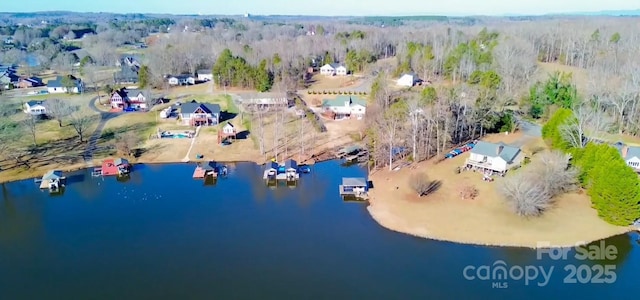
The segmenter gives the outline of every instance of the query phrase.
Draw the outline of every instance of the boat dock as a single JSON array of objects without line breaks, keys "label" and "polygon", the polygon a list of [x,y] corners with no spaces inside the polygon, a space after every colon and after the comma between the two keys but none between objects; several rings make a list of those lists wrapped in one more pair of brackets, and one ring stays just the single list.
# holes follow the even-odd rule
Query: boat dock
[{"label": "boat dock", "polygon": [[105,159],[100,167],[96,167],[92,172],[92,176],[96,177],[103,176],[121,176],[129,174],[131,170],[131,166],[128,160],[123,158],[118,158],[114,159]]},{"label": "boat dock", "polygon": [[[215,161],[209,161],[209,162],[203,163],[199,163],[197,164],[193,174],[193,178],[199,179],[208,178],[217,178],[218,176],[219,170],[220,168]],[[224,169],[225,175],[226,173],[226,166]]]},{"label": "boat dock", "polygon": [[48,189],[52,192],[57,192],[65,186],[66,177],[64,177],[62,171],[58,170],[51,170],[44,174],[41,179],[35,181],[40,183],[40,189]]},{"label": "boat dock", "polygon": [[355,198],[365,200],[369,199],[367,193],[369,185],[367,180],[364,178],[348,178],[346,177],[342,179],[342,183],[339,187],[339,192],[341,196],[351,198]]},{"label": "boat dock", "polygon": [[366,151],[365,149],[360,146],[356,145],[346,147],[339,150],[335,153],[336,158],[341,159],[348,157],[356,156],[365,150]]},{"label": "boat dock", "polygon": [[278,163],[274,161],[269,162],[266,166],[263,175],[263,179],[267,181],[297,181],[300,177],[298,164],[295,160],[289,159],[282,164],[278,164]]}]

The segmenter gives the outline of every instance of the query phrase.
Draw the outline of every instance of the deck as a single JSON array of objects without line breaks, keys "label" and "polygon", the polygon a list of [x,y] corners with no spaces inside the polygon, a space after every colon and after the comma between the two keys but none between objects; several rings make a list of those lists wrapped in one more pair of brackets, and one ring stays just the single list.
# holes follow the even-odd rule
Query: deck
[{"label": "deck", "polygon": [[201,179],[206,177],[210,177],[217,178],[217,172],[210,170],[206,170],[202,168],[198,167],[196,167],[193,174],[193,178]]},{"label": "deck", "polygon": [[[40,183],[40,189],[50,189],[50,185],[51,181],[49,180],[41,180]],[[64,182],[66,178],[65,177],[61,177],[58,181],[59,188],[64,186]]]}]

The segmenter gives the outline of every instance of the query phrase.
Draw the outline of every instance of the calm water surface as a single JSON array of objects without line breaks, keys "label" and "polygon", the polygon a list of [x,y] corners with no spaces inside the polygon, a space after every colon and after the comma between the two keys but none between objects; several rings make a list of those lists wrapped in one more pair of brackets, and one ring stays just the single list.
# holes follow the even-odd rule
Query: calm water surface
[{"label": "calm water surface", "polygon": [[[233,165],[228,178],[219,180],[215,186],[204,186],[202,181],[192,179],[193,166],[188,164],[162,165],[138,165],[128,182],[119,182],[115,178],[93,179],[86,170],[71,175],[64,195],[55,197],[38,190],[32,180],[3,184],[0,199],[0,299],[358,299],[475,299],[508,298],[531,299],[568,297],[590,299],[637,299],[640,292],[640,256],[639,235],[634,233],[609,239],[605,242],[618,248],[617,260],[605,262],[615,267],[616,279],[614,284],[563,284],[566,265],[595,264],[600,262],[576,260],[573,251],[566,260],[536,259],[536,252],[525,249],[480,247],[425,240],[392,232],[381,227],[370,218],[363,204],[343,202],[337,194],[337,187],[343,176],[363,176],[365,171],[357,167],[342,168],[335,161],[314,165],[312,174],[305,174],[297,188],[267,189],[261,179],[261,169],[253,164],[246,163]],[[463,271],[466,266],[491,265],[501,259],[509,266],[555,267],[547,286],[538,287],[541,278],[526,285],[523,280],[507,280],[507,288],[492,287],[492,280],[466,280]]]}]

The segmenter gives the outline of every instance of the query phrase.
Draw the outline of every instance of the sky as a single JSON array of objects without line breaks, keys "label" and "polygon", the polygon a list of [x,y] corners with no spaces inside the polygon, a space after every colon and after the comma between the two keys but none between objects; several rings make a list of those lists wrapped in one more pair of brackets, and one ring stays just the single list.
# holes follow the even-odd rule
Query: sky
[{"label": "sky", "polygon": [[24,12],[62,10],[66,11],[91,12],[140,13],[202,14],[223,15],[238,15],[247,13],[257,15],[321,15],[325,16],[402,15],[446,15],[450,16],[523,14],[532,15],[573,12],[591,12],[607,10],[633,10],[640,9],[640,0],[314,0],[165,0],[21,0],[17,1],[1,0],[0,12]]}]

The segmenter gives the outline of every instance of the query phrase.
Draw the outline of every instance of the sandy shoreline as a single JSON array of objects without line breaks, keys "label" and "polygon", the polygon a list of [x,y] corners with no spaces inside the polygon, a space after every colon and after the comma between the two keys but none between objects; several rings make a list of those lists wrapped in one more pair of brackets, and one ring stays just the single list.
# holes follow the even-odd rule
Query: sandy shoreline
[{"label": "sandy shoreline", "polygon": [[[476,245],[536,248],[547,247],[571,247],[626,233],[635,229],[631,227],[622,227],[611,225],[599,218],[588,196],[582,192],[567,194],[558,198],[554,207],[538,218],[523,218],[513,214],[494,189],[500,178],[493,182],[483,182],[480,174],[469,171],[455,174],[454,169],[463,163],[465,157],[457,157],[436,164],[432,162],[421,163],[415,168],[404,168],[398,171],[381,170],[371,174],[369,178],[375,186],[370,190],[368,212],[377,223],[390,230],[429,239]],[[440,180],[442,185],[435,193],[419,198],[410,188],[407,181],[413,172],[425,172],[431,180]],[[474,185],[479,191],[479,196],[475,199],[462,199],[458,193],[463,185]],[[548,246],[541,245],[546,242]]]}]

